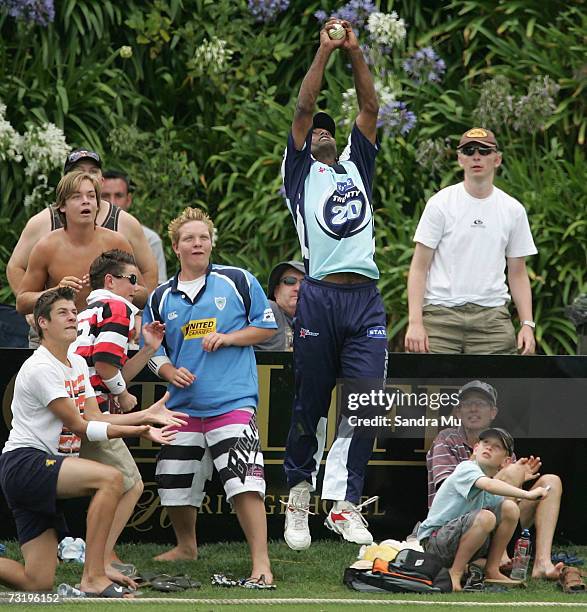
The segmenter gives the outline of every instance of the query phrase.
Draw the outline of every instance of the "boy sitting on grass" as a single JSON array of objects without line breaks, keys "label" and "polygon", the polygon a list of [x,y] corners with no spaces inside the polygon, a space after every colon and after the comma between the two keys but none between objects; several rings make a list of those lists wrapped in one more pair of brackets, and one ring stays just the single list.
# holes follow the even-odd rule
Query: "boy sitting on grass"
[{"label": "boy sitting on grass", "polygon": [[493,478],[513,453],[514,441],[509,433],[499,428],[489,428],[479,434],[479,442],[474,446],[472,458],[459,464],[438,490],[426,519],[419,527],[418,539],[426,551],[437,556],[449,570],[454,591],[461,591],[461,580],[468,562],[482,560],[479,565],[485,564],[485,576],[489,579],[515,583],[499,571],[500,561],[517,526],[520,513],[519,508],[515,501],[504,497],[534,500],[546,497],[549,489],[540,487],[527,491]]}]

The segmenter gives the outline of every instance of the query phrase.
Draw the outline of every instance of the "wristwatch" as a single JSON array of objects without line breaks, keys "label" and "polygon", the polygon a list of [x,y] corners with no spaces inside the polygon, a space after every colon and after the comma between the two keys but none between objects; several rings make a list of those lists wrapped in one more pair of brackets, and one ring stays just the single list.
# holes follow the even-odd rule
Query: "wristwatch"
[{"label": "wristwatch", "polygon": [[528,320],[523,320],[522,322],[522,326],[526,325],[532,328],[533,330],[536,326],[536,324],[534,321]]}]

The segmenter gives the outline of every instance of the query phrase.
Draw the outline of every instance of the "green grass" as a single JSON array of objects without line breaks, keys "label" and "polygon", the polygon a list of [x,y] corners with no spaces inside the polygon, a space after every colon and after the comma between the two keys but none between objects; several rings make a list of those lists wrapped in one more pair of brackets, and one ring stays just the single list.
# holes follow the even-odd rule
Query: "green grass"
[{"label": "green grass", "polygon": [[[230,588],[213,587],[210,583],[211,574],[220,572],[239,577],[247,576],[249,569],[248,549],[244,543],[224,543],[205,545],[200,548],[198,561],[170,563],[154,562],[151,557],[165,550],[165,546],[153,544],[123,544],[117,549],[124,562],[132,562],[143,572],[154,571],[175,574],[187,574],[202,583],[202,588],[167,594],[147,589],[141,590],[143,598],[153,597],[219,599],[238,599],[243,601],[238,610],[259,610],[259,604],[246,605],[246,599],[317,598],[387,600],[413,600],[419,602],[439,602],[432,610],[459,610],[464,608],[441,605],[451,601],[464,602],[553,602],[576,603],[587,604],[587,595],[564,595],[553,583],[529,580],[527,589],[514,589],[506,593],[466,594],[450,594],[427,596],[396,594],[373,595],[350,591],[342,583],[343,570],[356,558],[358,546],[332,540],[314,542],[308,551],[293,552],[282,541],[270,542],[270,553],[274,575],[279,588],[273,592],[250,591],[236,587]],[[278,605],[288,610],[336,611],[378,609],[380,606],[316,604],[299,604]],[[81,564],[61,564],[57,571],[55,585],[65,582],[73,585],[79,582],[81,574]],[[215,612],[235,607],[212,604],[170,604],[165,610],[209,610]],[[17,543],[9,542],[7,548],[7,557],[20,559]],[[88,602],[60,606],[59,610],[87,609]],[[587,559],[587,546],[568,549]],[[100,604],[99,612],[120,608],[120,604]],[[415,608],[423,609],[431,606],[385,606],[391,609]],[[38,610],[38,606],[22,606],[18,609],[30,609]],[[137,607],[154,610],[154,606],[145,604]]]}]

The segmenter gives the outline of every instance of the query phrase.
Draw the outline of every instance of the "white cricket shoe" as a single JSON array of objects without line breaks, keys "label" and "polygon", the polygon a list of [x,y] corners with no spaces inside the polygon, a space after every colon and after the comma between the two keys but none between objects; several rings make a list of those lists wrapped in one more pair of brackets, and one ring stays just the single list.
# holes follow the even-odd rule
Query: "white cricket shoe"
[{"label": "white cricket shoe", "polygon": [[308,515],[313,514],[309,509],[310,495],[310,490],[309,486],[296,486],[290,490],[288,502],[281,501],[282,504],[286,505],[285,518],[284,538],[289,547],[294,550],[304,550],[310,547],[311,541],[311,537],[308,524]]},{"label": "white cricket shoe", "polygon": [[361,513],[361,509],[365,506],[377,500],[377,495],[356,506],[347,501],[340,504],[335,504],[326,518],[324,523],[326,527],[342,536],[347,541],[362,545],[369,545],[373,543],[373,538],[368,529],[368,523]]}]

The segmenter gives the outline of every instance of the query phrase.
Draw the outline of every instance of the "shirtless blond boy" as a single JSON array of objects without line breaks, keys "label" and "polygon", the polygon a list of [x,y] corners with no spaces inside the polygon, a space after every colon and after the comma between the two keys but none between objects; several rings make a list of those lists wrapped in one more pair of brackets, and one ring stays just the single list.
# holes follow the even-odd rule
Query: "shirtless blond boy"
[{"label": "shirtless blond boy", "polygon": [[94,176],[79,169],[65,175],[58,184],[56,206],[63,228],[51,232],[40,240],[31,251],[27,269],[19,289],[16,302],[17,309],[22,315],[31,313],[38,298],[47,289],[58,286],[72,288],[76,293],[76,307],[80,310],[86,307],[86,299],[90,292],[89,279],[90,264],[102,253],[114,249],[119,249],[132,254],[132,248],[129,242],[119,233],[97,226],[96,221],[100,199],[101,182]]},{"label": "shirtless blond boy", "polygon": [[[149,247],[140,223],[135,217],[103,200],[99,200],[96,224],[119,233],[129,241],[138,268],[142,276],[146,291],[138,291],[133,303],[140,308],[144,306],[149,292],[157,286],[157,263]],[[15,296],[21,291],[21,284],[28,266],[32,251],[41,239],[48,235],[59,226],[58,219],[51,208],[46,208],[29,219],[10,258],[6,268],[7,279]],[[76,149],[67,156],[64,167],[64,176],[76,170],[82,170],[94,176],[102,186],[101,158],[96,152],[85,149]]]}]

